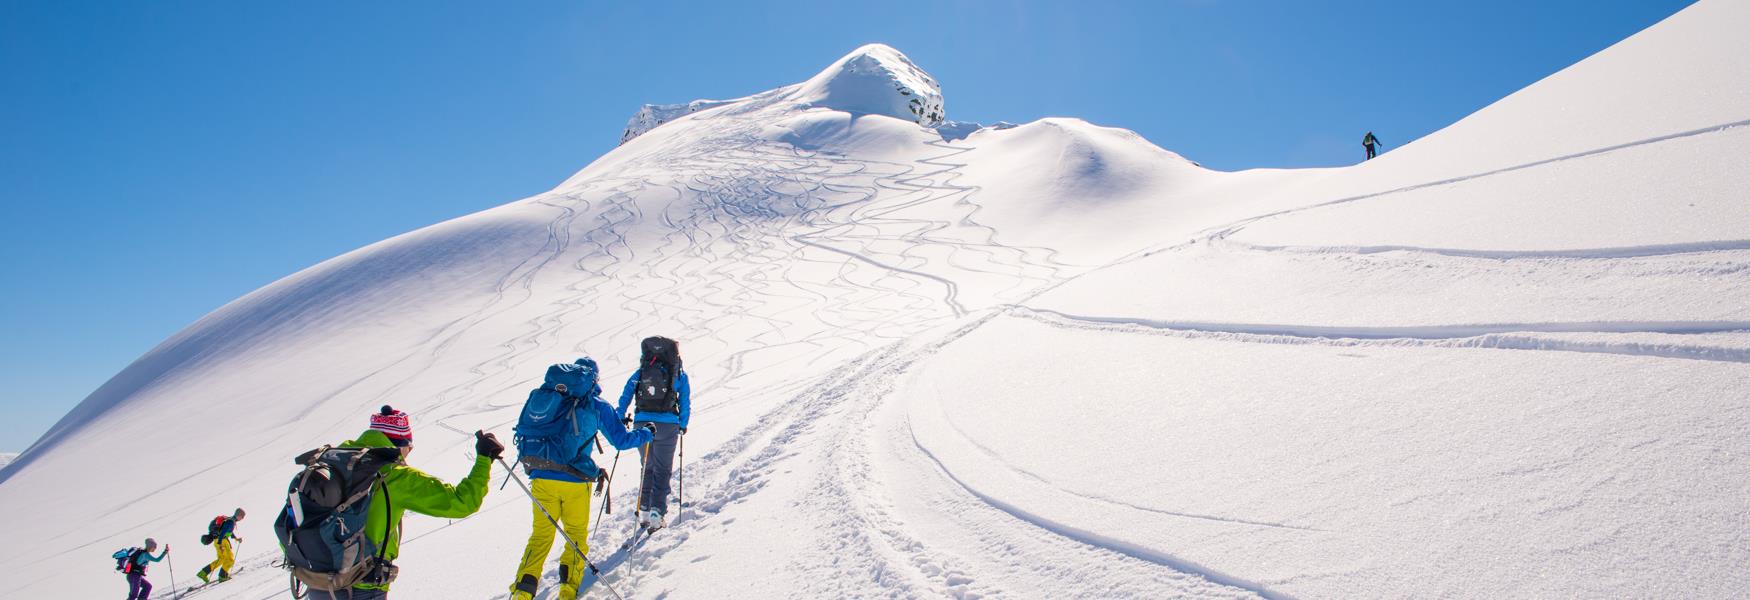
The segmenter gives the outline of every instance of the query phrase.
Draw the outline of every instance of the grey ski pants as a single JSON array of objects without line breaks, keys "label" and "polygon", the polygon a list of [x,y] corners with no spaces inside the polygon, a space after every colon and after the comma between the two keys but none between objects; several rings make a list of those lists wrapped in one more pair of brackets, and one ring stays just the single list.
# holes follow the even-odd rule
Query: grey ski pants
[{"label": "grey ski pants", "polygon": [[[671,489],[670,483],[673,469],[676,448],[679,437],[679,425],[670,423],[647,422],[655,426],[655,436],[645,452],[639,505],[645,509],[654,509],[666,516],[668,509],[668,499]],[[638,422],[637,426],[642,427],[646,422]]]}]

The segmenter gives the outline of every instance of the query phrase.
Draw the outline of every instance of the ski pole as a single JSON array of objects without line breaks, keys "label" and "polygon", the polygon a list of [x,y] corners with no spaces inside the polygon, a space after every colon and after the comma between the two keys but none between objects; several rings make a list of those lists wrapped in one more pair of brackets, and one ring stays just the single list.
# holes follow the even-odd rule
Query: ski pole
[{"label": "ski pole", "polygon": [[598,508],[598,514],[595,521],[592,522],[593,529],[590,534],[591,541],[595,533],[601,529],[601,521],[604,511],[611,515],[611,510],[607,510],[612,501],[611,494],[611,482],[614,477],[617,470],[617,463],[621,452],[617,450],[615,456],[610,472],[602,490],[603,501],[602,505]]},{"label": "ski pole", "polygon": [[679,448],[678,471],[677,500],[677,507],[676,522],[680,521],[684,514],[685,503],[684,502],[684,440],[685,434],[683,430],[678,440]]},{"label": "ski pole", "polygon": [[167,543],[165,551],[165,557],[167,561],[167,566],[170,572],[172,583],[172,598],[173,600],[179,597],[180,588],[177,586],[176,579],[174,575],[174,564],[173,557],[169,556],[170,549]]},{"label": "ski pole", "polygon": [[647,462],[648,458],[648,453],[651,443],[647,442],[646,444],[640,447],[640,487],[637,505],[637,509],[634,516],[640,519],[644,508],[644,500],[647,490],[648,466]]},{"label": "ski pole", "polygon": [[508,478],[516,481],[520,487],[555,529],[565,540],[570,549],[578,554],[588,568],[597,576],[598,580],[616,599],[625,600],[611,586],[601,579],[603,573],[588,557],[538,499],[534,495],[532,491],[501,457],[497,461],[507,469]]}]

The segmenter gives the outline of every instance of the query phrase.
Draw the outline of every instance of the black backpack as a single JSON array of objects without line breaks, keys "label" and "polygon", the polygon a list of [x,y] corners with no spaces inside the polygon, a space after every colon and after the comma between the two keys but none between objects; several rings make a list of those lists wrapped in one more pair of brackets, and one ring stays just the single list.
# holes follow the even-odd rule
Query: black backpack
[{"label": "black backpack", "polygon": [[200,537],[200,542],[204,545],[209,545],[218,539],[223,526],[228,518],[222,515],[217,517],[209,523],[208,532]]},{"label": "black backpack", "polygon": [[290,482],[287,503],[273,526],[294,577],[311,589],[331,592],[350,588],[357,583],[386,584],[394,580],[397,569],[385,559],[386,542],[381,549],[366,534],[365,525],[378,489],[382,490],[384,503],[392,502],[386,488],[377,485],[382,479],[380,468],[399,461],[400,453],[396,448],[336,448],[326,446],[300,455],[294,461],[305,468]]},{"label": "black backpack", "polygon": [[679,414],[679,397],[674,385],[675,378],[681,370],[681,360],[678,354],[678,345],[673,339],[652,335],[641,342],[641,358],[637,386],[635,392],[636,408],[638,412]]}]

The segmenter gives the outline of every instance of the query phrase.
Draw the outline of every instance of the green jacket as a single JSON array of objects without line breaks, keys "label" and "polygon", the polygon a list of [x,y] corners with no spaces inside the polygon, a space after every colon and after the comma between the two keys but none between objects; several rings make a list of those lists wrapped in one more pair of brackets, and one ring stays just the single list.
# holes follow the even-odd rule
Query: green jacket
[{"label": "green jacket", "polygon": [[[401,462],[382,467],[383,480],[371,504],[365,527],[366,534],[391,562],[397,557],[404,511],[408,510],[434,517],[459,518],[471,515],[479,509],[487,492],[491,469],[491,458],[478,456],[469,474],[454,486]],[[368,430],[355,439],[340,445],[347,448],[392,447],[389,437],[378,431]],[[355,588],[388,590],[388,585],[357,584]]]}]

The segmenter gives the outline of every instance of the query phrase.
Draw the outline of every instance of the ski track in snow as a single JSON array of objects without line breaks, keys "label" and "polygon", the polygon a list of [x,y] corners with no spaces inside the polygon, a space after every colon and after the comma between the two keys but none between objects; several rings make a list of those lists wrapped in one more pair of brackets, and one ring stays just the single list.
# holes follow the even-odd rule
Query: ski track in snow
[{"label": "ski track in snow", "polygon": [[1179,322],[1127,317],[1109,317],[1074,315],[1047,309],[1015,307],[1017,313],[1039,317],[1037,321],[1054,324],[1072,323],[1113,326],[1103,329],[1121,329],[1125,326],[1189,334],[1231,334],[1228,339],[1269,343],[1288,343],[1290,339],[1311,342],[1317,341],[1345,345],[1362,345],[1371,341],[1383,341],[1399,346],[1416,345],[1604,353],[1732,362],[1750,362],[1750,347],[1735,348],[1690,344],[1665,345],[1580,341],[1535,337],[1535,333],[1594,333],[1607,334],[1640,333],[1692,334],[1730,332],[1750,332],[1750,322],[1724,321],[1683,322],[1595,322],[1478,324],[1370,327],[1192,322]]}]

